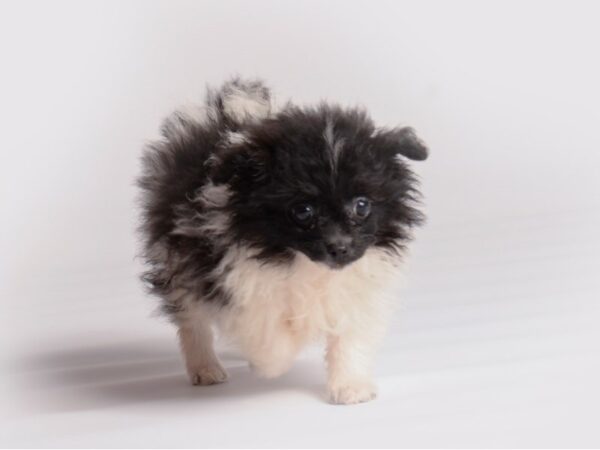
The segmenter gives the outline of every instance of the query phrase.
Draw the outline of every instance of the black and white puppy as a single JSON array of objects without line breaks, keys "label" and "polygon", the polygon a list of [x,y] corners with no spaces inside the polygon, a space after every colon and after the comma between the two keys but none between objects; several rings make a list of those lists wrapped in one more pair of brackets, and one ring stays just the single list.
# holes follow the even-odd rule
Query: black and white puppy
[{"label": "black and white puppy", "polygon": [[327,340],[328,391],[331,402],[346,404],[368,401],[377,394],[370,374],[374,350],[384,330],[390,304],[390,288],[397,279],[411,227],[420,224],[423,216],[416,208],[419,195],[413,173],[407,168],[406,159],[425,160],[428,151],[410,128],[377,129],[365,111],[324,104],[305,109],[289,104],[274,112],[269,91],[261,82],[235,79],[224,84],[220,90],[209,90],[205,104],[193,110],[175,112],[162,124],[162,140],[147,146],[143,158],[143,173],[138,182],[142,190],[144,257],[149,267],[144,276],[152,291],[163,299],[163,309],[178,325],[181,345],[191,383],[205,385],[223,382],[228,377],[213,350],[213,325],[235,342],[258,374],[273,378],[287,371],[303,346],[323,336]]}]

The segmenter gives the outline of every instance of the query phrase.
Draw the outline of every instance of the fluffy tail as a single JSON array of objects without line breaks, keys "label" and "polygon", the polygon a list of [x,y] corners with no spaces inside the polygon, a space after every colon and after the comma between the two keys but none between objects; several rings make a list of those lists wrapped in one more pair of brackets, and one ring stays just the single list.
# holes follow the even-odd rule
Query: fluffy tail
[{"label": "fluffy tail", "polygon": [[237,131],[244,123],[261,120],[268,117],[272,110],[270,90],[266,87],[262,81],[253,79],[244,79],[237,77],[224,83],[220,89],[207,89],[205,105],[188,105],[177,110],[164,120],[161,129],[163,136],[169,140],[184,140],[190,137],[196,128],[211,121],[215,121],[221,126],[231,131]]},{"label": "fluffy tail", "polygon": [[242,79],[238,77],[224,83],[219,90],[209,90],[207,96],[207,106],[218,114],[219,118],[225,122],[229,127],[235,128],[245,122],[252,121],[257,121],[266,118],[270,115],[272,106],[270,90],[266,87],[262,81],[254,79]]}]

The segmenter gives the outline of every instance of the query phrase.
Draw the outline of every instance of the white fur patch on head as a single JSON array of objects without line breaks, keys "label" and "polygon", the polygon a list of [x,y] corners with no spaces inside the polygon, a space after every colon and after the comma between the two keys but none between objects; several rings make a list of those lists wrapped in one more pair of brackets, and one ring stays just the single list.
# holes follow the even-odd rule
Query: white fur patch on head
[{"label": "white fur patch on head", "polygon": [[343,149],[344,142],[343,139],[337,138],[336,139],[334,125],[333,121],[331,119],[327,120],[325,129],[323,133],[323,137],[326,143],[329,154],[330,163],[334,174],[337,173],[337,168],[340,155]]}]

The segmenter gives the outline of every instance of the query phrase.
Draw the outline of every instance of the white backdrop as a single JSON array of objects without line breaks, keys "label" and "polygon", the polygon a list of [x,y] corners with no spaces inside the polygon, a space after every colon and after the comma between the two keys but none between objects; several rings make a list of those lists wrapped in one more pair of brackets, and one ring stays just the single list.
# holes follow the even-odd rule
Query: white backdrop
[{"label": "white backdrop", "polygon": [[[596,2],[355,1],[210,1],[0,2],[0,211],[0,286],[2,313],[2,393],[13,402],[0,427],[0,444],[23,445],[414,445],[600,445],[592,418],[597,412],[598,341],[597,322],[600,183],[600,60],[598,56],[600,6]],[[153,306],[137,282],[134,183],[142,143],[155,137],[161,118],[179,105],[201,99],[206,83],[217,84],[235,73],[267,79],[280,101],[312,102],[323,99],[367,106],[378,123],[413,125],[431,148],[431,159],[414,165],[422,180],[429,222],[418,235],[404,306],[405,314],[390,336],[381,359],[382,400],[350,409],[327,409],[320,399],[298,395],[307,377],[320,382],[321,370],[314,355],[270,392],[269,384],[255,381],[240,364],[238,378],[250,377],[248,384],[230,383],[210,393],[211,407],[221,413],[205,434],[194,434],[198,394],[185,388],[170,327],[149,315]],[[307,427],[277,424],[282,433],[268,432],[272,424],[253,415],[261,407],[276,423],[299,403]],[[167,384],[136,385],[140,373],[126,363],[132,359],[141,365],[161,359],[161,366],[149,368],[145,378],[171,376]],[[117,417],[142,406],[144,419],[126,427]],[[120,385],[116,391],[82,391],[82,385]],[[72,384],[70,365],[91,369]],[[162,420],[161,411],[169,411],[175,433]],[[500,363],[508,358],[523,362],[510,370]],[[340,425],[326,430],[312,419]],[[553,385],[547,378],[567,370]],[[503,400],[512,399],[512,409],[503,409]],[[112,370],[103,378],[97,367]],[[480,372],[495,367],[486,379]],[[463,392],[472,383],[480,388]]]}]

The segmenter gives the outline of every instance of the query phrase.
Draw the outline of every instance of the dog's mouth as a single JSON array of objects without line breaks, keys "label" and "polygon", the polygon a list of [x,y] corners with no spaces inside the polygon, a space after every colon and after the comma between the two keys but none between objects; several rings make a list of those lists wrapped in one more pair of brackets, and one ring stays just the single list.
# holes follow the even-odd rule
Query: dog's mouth
[{"label": "dog's mouth", "polygon": [[329,268],[333,270],[341,270],[351,265],[363,256],[364,252],[359,252],[348,256],[335,258],[328,256],[324,259],[319,262],[325,265]]},{"label": "dog's mouth", "polygon": [[366,248],[354,248],[347,252],[348,253],[334,255],[324,252],[319,249],[312,249],[314,248],[307,249],[305,248],[297,250],[314,263],[334,271],[340,271],[350,266],[362,257],[366,253]]}]

